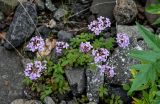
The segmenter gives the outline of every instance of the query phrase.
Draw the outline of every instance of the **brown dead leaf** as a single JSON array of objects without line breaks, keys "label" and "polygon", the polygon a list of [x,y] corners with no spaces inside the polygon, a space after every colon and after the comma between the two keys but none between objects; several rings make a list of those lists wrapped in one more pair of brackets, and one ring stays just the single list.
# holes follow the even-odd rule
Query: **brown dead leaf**
[{"label": "brown dead leaf", "polygon": [[44,51],[38,52],[37,53],[37,57],[41,57],[48,56],[51,52],[54,47],[55,49],[56,43],[56,39],[52,38],[47,38],[45,41],[46,44],[45,49]]},{"label": "brown dead leaf", "polygon": [[0,32],[0,43],[3,43],[5,38],[6,38],[6,32]]}]

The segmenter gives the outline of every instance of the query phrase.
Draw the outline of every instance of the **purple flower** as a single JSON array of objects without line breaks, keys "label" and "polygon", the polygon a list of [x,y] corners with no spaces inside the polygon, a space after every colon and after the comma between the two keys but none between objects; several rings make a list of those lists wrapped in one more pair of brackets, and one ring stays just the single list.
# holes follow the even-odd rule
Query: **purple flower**
[{"label": "purple flower", "polygon": [[104,62],[106,61],[108,56],[109,56],[109,51],[107,49],[101,48],[97,50],[92,50],[92,54],[94,57],[94,59],[95,63]]},{"label": "purple flower", "polygon": [[29,77],[31,80],[35,80],[39,78],[41,75],[43,70],[46,69],[46,62],[44,61],[45,62],[38,61],[34,61],[34,63],[27,63],[26,67],[24,72],[25,76]]},{"label": "purple flower", "polygon": [[114,71],[114,67],[107,66],[109,65],[107,64],[105,65],[101,65],[97,66],[100,68],[100,74],[102,75],[103,74],[107,74],[109,78],[110,77],[114,77],[115,73]]},{"label": "purple flower", "polygon": [[124,48],[126,48],[129,44],[129,39],[128,35],[127,35],[123,33],[119,33],[118,32],[117,37],[116,39],[119,46],[119,47]]},{"label": "purple flower", "polygon": [[62,49],[68,49],[69,45],[68,43],[64,42],[56,42],[56,51],[59,55],[60,54],[62,53]]},{"label": "purple flower", "polygon": [[99,35],[102,31],[109,27],[111,27],[111,23],[109,19],[110,18],[106,18],[101,16],[97,18],[98,19],[93,21],[88,25],[88,29],[93,32],[96,34],[94,35]]},{"label": "purple flower", "polygon": [[86,53],[90,51],[93,47],[90,43],[91,42],[84,42],[86,43],[81,42],[80,47],[80,51],[84,53]]},{"label": "purple flower", "polygon": [[43,37],[37,36],[33,37],[32,37],[30,41],[26,47],[31,51],[33,52],[38,51],[43,51],[44,49],[45,43],[43,39],[41,38]]}]

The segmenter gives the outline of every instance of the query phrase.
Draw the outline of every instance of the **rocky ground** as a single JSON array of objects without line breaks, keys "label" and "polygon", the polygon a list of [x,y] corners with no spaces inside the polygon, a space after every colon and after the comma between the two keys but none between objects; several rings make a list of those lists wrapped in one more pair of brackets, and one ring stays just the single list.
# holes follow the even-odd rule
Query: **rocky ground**
[{"label": "rocky ground", "polygon": [[[116,0],[95,0],[31,0],[0,0],[0,104],[57,104],[57,98],[59,103],[60,104],[77,104],[77,96],[81,95],[85,93],[88,99],[88,104],[97,104],[99,101],[99,96],[97,90],[104,83],[110,86],[110,93],[114,94],[119,95],[125,104],[130,104],[130,99],[127,94],[122,88],[122,84],[130,82],[131,74],[128,67],[138,62],[126,56],[131,49],[147,50],[147,46],[139,35],[138,31],[135,25],[135,20],[139,22],[144,25],[155,33],[160,34],[160,28],[151,24],[160,16],[147,13],[145,10],[145,6],[149,5],[155,1],[151,0]],[[72,91],[71,90],[72,94],[63,95],[51,96],[45,97],[44,102],[41,102],[39,99],[28,94],[25,87],[22,82],[24,75],[23,73],[24,69],[24,61],[28,58],[32,59],[34,55],[23,48],[29,39],[35,34],[40,34],[44,38],[49,35],[53,35],[54,39],[60,40],[67,41],[82,32],[87,31],[87,24],[99,16],[103,16],[111,18],[112,26],[111,30],[108,34],[112,36],[119,32],[123,32],[128,34],[131,40],[129,47],[125,51],[117,47],[114,49],[112,54],[109,58],[109,64],[115,65],[116,72],[116,76],[112,79],[107,79],[98,72],[92,72],[83,68],[77,68],[66,70],[65,69],[65,73]]]}]

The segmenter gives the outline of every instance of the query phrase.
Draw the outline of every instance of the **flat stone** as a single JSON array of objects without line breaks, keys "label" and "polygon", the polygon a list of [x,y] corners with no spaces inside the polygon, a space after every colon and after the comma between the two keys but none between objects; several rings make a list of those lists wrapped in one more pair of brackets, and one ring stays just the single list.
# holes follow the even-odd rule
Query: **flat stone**
[{"label": "flat stone", "polygon": [[52,98],[47,96],[47,97],[44,98],[44,103],[47,104],[56,104],[53,100]]},{"label": "flat stone", "polygon": [[84,92],[85,86],[85,77],[84,72],[85,70],[81,68],[73,68],[71,69],[66,69],[65,72],[66,75],[72,90],[73,95],[76,96],[78,94],[80,94]]},{"label": "flat stone", "polygon": [[136,27],[137,26],[126,26],[118,25],[117,28],[117,33],[124,33],[128,35],[130,39],[130,43],[128,47],[124,49],[123,49],[119,47],[115,49],[115,50],[109,59],[108,58],[109,65],[115,67],[114,72],[115,70],[116,75],[112,78],[107,78],[106,82],[107,81],[109,83],[120,85],[127,83],[128,83],[131,77],[130,68],[133,65],[139,63],[138,61],[134,59],[129,56],[128,55],[130,51],[135,49],[138,50],[145,50],[147,49],[147,45],[145,44],[143,40],[138,40],[142,38],[141,37]]},{"label": "flat stone", "polygon": [[[35,29],[35,26],[37,22],[37,13],[35,4],[28,2],[24,3],[23,4],[23,5],[26,9],[27,10],[28,14],[26,13],[24,9],[21,5],[18,6],[15,13],[12,23],[10,25],[9,29],[7,33],[7,40],[15,47],[17,47],[21,45],[26,40],[30,37],[31,37],[31,36]],[[7,49],[11,49],[13,48],[10,44],[6,42],[4,45]],[[27,15],[29,14],[30,16],[30,17]],[[32,21],[31,19],[32,17]]]},{"label": "flat stone", "polygon": [[23,96],[23,82],[22,84],[23,76],[24,76],[23,73],[23,66],[22,66],[20,57],[16,54],[17,53],[13,51],[9,51],[5,49],[6,48],[0,46],[0,60],[1,58],[0,63],[0,104],[8,104],[15,99],[24,97]]},{"label": "flat stone", "polygon": [[12,100],[11,104],[25,104],[25,101],[27,100],[23,99],[17,99],[13,101]]},{"label": "flat stone", "polygon": [[29,100],[24,103],[25,104],[42,104],[40,101],[36,100]]},{"label": "flat stone", "polygon": [[92,5],[90,9],[91,10],[93,14],[98,14],[98,16],[102,16],[110,18],[112,21],[114,17],[113,14],[113,10],[115,6],[116,2],[116,0],[93,0]]},{"label": "flat stone", "polygon": [[101,75],[99,69],[94,70],[88,69],[86,70],[87,84],[87,96],[90,102],[93,102],[98,103],[99,101],[99,92],[98,91],[100,86],[102,86],[104,81],[104,75]]}]

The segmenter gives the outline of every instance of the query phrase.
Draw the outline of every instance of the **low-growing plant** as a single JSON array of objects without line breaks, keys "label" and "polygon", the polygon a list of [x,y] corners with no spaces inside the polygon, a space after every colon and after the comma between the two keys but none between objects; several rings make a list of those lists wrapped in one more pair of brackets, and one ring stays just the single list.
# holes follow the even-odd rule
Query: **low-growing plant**
[{"label": "low-growing plant", "polygon": [[[135,65],[134,65],[130,68],[136,70],[137,70],[137,72],[133,80],[132,79],[132,84],[130,89],[129,92],[130,94],[136,91],[142,91],[142,98],[141,100],[144,101],[143,99],[146,99],[144,100],[148,102],[144,104],[158,104],[160,103],[156,103],[160,101],[159,90],[159,85],[160,79],[159,81],[160,73],[160,38],[151,32],[143,26],[137,23],[137,26],[140,33],[142,37],[143,37],[149,48],[149,49],[145,51],[143,50],[135,50],[130,53],[130,57],[131,56],[136,59],[140,61],[142,63]],[[138,100],[136,99],[134,98],[134,100]],[[142,101],[138,101],[140,102]]]},{"label": "low-growing plant", "polygon": [[120,96],[114,95],[112,93],[111,98],[109,104],[123,104],[123,102],[120,98]]},{"label": "low-growing plant", "polygon": [[[53,93],[64,93],[70,89],[67,80],[66,81],[64,70],[66,70],[71,67],[82,67],[86,68],[91,67],[88,69],[95,69],[99,70],[101,74],[105,74],[105,73],[110,77],[114,77],[115,73],[114,72],[114,67],[110,67],[107,62],[107,60],[110,54],[110,50],[112,50],[115,43],[115,39],[111,37],[107,39],[106,40],[104,34],[111,25],[110,20],[101,16],[97,20],[93,21],[90,25],[88,25],[89,30],[93,32],[94,33],[82,33],[71,39],[68,43],[66,42],[60,41],[56,42],[55,53],[58,58],[55,63],[49,59],[45,59],[44,57],[39,59],[35,59],[32,63],[27,64],[26,68],[25,69],[25,77],[24,81],[26,85],[31,87],[31,90],[37,92],[41,95],[41,99],[44,99],[44,97],[49,95]],[[30,51],[35,52],[43,51],[45,48],[44,49],[45,44],[44,40],[39,36],[34,36],[26,47],[30,49]],[[123,48],[127,47],[129,43],[129,38],[126,34],[122,33],[118,34],[116,39],[119,46]],[[99,93],[101,98],[102,97],[103,97],[106,92],[107,88],[100,87]]]},{"label": "low-growing plant", "polygon": [[108,93],[108,89],[103,85],[99,87],[99,97],[102,99],[104,99],[106,95],[107,97]]}]

